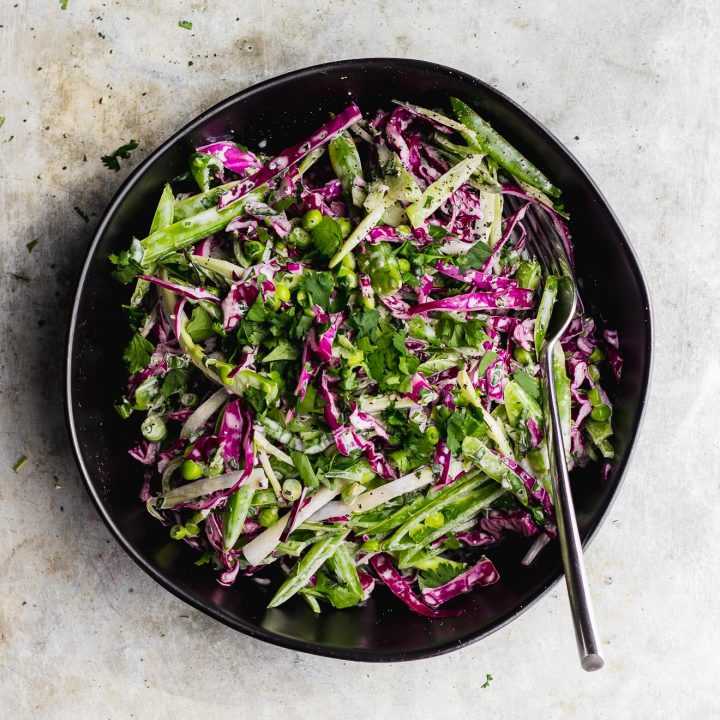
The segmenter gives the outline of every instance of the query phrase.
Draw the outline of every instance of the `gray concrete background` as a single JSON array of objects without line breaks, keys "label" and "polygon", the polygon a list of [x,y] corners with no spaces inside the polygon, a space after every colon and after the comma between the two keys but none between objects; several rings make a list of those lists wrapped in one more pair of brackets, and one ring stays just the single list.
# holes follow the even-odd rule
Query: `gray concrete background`
[{"label": "gray concrete background", "polygon": [[[180,717],[327,718],[711,718],[720,715],[717,536],[719,356],[717,352],[719,285],[717,169],[720,164],[718,82],[720,7],[714,2],[661,0],[436,2],[253,2],[69,1],[66,12],[54,1],[0,0],[0,188],[0,639],[0,718],[176,718]],[[603,672],[587,675],[578,670],[565,590],[559,587],[518,620],[480,644],[434,660],[378,666],[339,662],[288,652],[241,636],[188,607],[157,586],[118,548],[89,503],[70,454],[61,411],[63,334],[75,278],[96,219],[130,168],[173,131],[218,100],[252,83],[301,66],[348,57],[386,55],[436,60],[482,77],[523,104],[566,143],[596,179],[628,231],[650,282],[655,312],[655,370],[649,412],[624,489],[587,558],[608,664]],[[99,158],[133,137],[142,145],[120,174],[105,170]],[[18,475],[10,467],[22,453],[31,459]],[[478,689],[488,672],[495,678],[487,689]],[[193,21],[192,32],[178,27],[178,20]],[[40,239],[31,255],[25,243]]]}]

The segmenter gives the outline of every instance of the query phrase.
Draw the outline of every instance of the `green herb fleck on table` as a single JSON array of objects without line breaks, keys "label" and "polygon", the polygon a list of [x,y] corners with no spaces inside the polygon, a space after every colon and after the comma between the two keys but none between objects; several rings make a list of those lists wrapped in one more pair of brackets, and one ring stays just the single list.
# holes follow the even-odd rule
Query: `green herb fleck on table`
[{"label": "green herb fleck on table", "polygon": [[186,20],[182,20],[178,22],[179,27],[180,27],[187,30],[192,30],[193,26],[192,22]]},{"label": "green herb fleck on table", "polygon": [[27,456],[23,455],[15,463],[12,468],[15,473],[18,473],[27,462],[28,460]]},{"label": "green herb fleck on table", "polygon": [[0,128],[2,127],[5,121],[5,117],[4,116],[0,116]]},{"label": "green herb fleck on table", "polygon": [[38,239],[34,239],[28,243],[27,242],[26,247],[29,253],[31,253],[39,241]]},{"label": "green herb fleck on table", "polygon": [[77,214],[87,223],[89,222],[89,216],[84,212],[77,206],[75,206],[74,209]]},{"label": "green herb fleck on table", "polygon": [[484,683],[481,686],[482,689],[488,688],[494,677],[490,674],[486,674],[486,678]]},{"label": "green herb fleck on table", "polygon": [[139,145],[139,141],[131,139],[128,143],[117,148],[112,154],[101,157],[101,161],[107,168],[117,172],[120,170],[120,164],[119,159],[130,159],[132,151],[134,151]]},{"label": "green herb fleck on table", "polygon": [[55,489],[61,489],[62,487],[61,481],[59,477],[56,475],[53,476],[54,485]]},{"label": "green herb fleck on table", "polygon": [[67,9],[68,1],[69,0],[59,0],[59,2],[61,10],[65,10]]}]

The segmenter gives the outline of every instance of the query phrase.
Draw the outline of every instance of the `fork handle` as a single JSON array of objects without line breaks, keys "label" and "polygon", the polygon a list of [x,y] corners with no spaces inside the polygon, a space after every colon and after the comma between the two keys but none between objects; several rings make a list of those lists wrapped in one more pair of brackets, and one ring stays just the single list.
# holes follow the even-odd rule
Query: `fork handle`
[{"label": "fork handle", "polygon": [[595,625],[594,614],[587,581],[568,472],[553,369],[554,344],[546,346],[542,361],[547,390],[549,423],[546,429],[557,523],[563,564],[581,666],[587,671],[599,670],[604,663]]}]

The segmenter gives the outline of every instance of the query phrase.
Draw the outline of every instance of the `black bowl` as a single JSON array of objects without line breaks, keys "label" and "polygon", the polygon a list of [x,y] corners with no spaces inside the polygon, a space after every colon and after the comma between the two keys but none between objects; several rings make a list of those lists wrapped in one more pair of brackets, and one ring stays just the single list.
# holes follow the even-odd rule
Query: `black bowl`
[{"label": "black bowl", "polygon": [[563,190],[576,247],[576,267],[586,307],[597,319],[618,330],[625,363],[622,380],[615,394],[616,460],[610,477],[602,482],[597,465],[573,474],[580,533],[586,543],[596,532],[618,490],[639,427],[645,401],[651,358],[651,318],[647,291],[635,257],[621,227],[596,186],[571,154],[544,128],[511,100],[480,80],[450,68],[412,60],[368,59],[333,63],[297,71],[246,89],[203,114],[158,148],[127,179],[100,222],[81,275],[70,324],[66,373],[67,419],[77,461],[91,497],[111,531],[134,560],[164,587],[203,612],[246,634],[293,649],[340,658],[370,661],[404,660],[440,654],[482,638],[513,619],[554,585],[562,574],[557,544],[547,547],[531,568],[519,565],[529,541],[508,538],[492,554],[503,581],[453,601],[464,610],[458,619],[427,619],[413,614],[384,588],[378,588],[365,607],[314,615],[300,599],[274,610],[265,610],[272,589],[242,577],[231,590],[219,586],[211,570],[193,565],[194,553],[183,544],[170,541],[166,530],[147,514],[138,497],[142,473],[126,452],[138,430],[136,421],[121,421],[113,408],[125,377],[121,356],[127,333],[121,302],[126,302],[128,289],[109,279],[108,253],[127,247],[131,236],[144,237],[164,182],[185,171],[190,148],[213,139],[233,137],[252,147],[264,139],[271,153],[302,138],[353,99],[367,115],[399,98],[430,107],[446,105],[448,96],[464,98]]}]

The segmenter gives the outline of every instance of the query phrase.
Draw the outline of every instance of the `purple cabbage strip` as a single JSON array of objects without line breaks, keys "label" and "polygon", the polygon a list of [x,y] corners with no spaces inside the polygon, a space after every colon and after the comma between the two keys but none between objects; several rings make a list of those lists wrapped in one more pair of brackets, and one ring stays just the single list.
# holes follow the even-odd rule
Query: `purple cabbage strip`
[{"label": "purple cabbage strip", "polygon": [[498,540],[494,535],[480,530],[473,531],[456,533],[454,537],[460,542],[470,547],[478,547],[494,543]]},{"label": "purple cabbage strip", "polygon": [[131,457],[144,465],[153,465],[157,459],[159,446],[158,443],[153,443],[146,441],[142,441],[130,450],[129,454]]},{"label": "purple cabbage strip", "polygon": [[352,104],[328,123],[324,124],[307,139],[284,150],[256,172],[220,197],[218,205],[220,209],[224,208],[272,180],[278,175],[297,163],[312,151],[328,142],[362,118],[361,112],[355,104]]},{"label": "purple cabbage strip", "polygon": [[492,309],[531,309],[533,305],[533,291],[520,288],[509,288],[505,290],[493,292],[477,292],[457,295],[411,307],[409,311],[410,315],[422,314],[438,311],[463,311],[468,312]]},{"label": "purple cabbage strip", "polygon": [[252,152],[239,148],[235,143],[226,141],[221,141],[195,148],[198,153],[210,154],[219,160],[225,168],[242,176],[255,172],[260,169],[261,164],[257,157]]},{"label": "purple cabbage strip", "polygon": [[176,293],[188,299],[197,301],[204,300],[220,303],[220,299],[215,295],[206,290],[202,287],[195,287],[183,285],[152,276],[142,274],[135,277],[140,278]]},{"label": "purple cabbage strip", "polygon": [[182,327],[182,320],[184,317],[184,307],[187,301],[186,297],[181,297],[176,304],[174,310],[174,320],[173,327],[176,338],[180,342]]},{"label": "purple cabbage strip", "polygon": [[529,512],[523,508],[514,508],[507,511],[503,510],[490,510],[486,517],[480,519],[479,524],[481,530],[493,536],[497,541],[504,530],[508,530],[521,533],[524,537],[532,537],[538,534],[540,531]]},{"label": "purple cabbage strip", "polygon": [[518,287],[518,282],[514,279],[481,272],[473,269],[463,270],[452,264],[440,260],[435,266],[436,270],[442,274],[464,283],[471,284],[481,290],[490,290],[495,291]]},{"label": "purple cabbage strip", "polygon": [[491,449],[490,451],[509,469],[522,481],[528,492],[531,497],[540,503],[549,519],[554,518],[554,510],[552,500],[549,494],[536,479],[529,474],[520,464],[513,460],[498,453]]},{"label": "purple cabbage strip", "polygon": [[227,331],[231,330],[237,327],[249,308],[255,301],[259,292],[257,285],[250,282],[240,281],[233,284],[226,297],[222,300],[221,307],[223,314],[223,329]]},{"label": "purple cabbage strip", "polygon": [[288,516],[287,522],[279,538],[279,542],[285,542],[297,525],[297,519],[299,511],[311,500],[306,498],[307,492],[307,487],[303,487],[299,497],[294,501]]},{"label": "purple cabbage strip", "polygon": [[515,227],[524,217],[530,205],[531,204],[527,203],[519,208],[514,214],[507,218],[504,231],[500,239],[495,245],[489,257],[484,262],[481,268],[481,272],[487,272],[493,265],[498,258],[503,248],[509,239]]},{"label": "purple cabbage strip", "polygon": [[389,555],[385,553],[380,553],[370,557],[370,562],[380,579],[389,589],[397,597],[414,612],[423,616],[433,618],[456,617],[460,614],[460,611],[437,610],[429,607],[420,600],[414,593],[410,585],[400,574],[394,566]]},{"label": "purple cabbage strip", "polygon": [[500,578],[498,571],[489,559],[483,558],[476,564],[447,583],[438,587],[423,589],[422,594],[424,602],[433,607],[437,607],[459,595],[468,592],[476,585],[487,586],[497,582]]},{"label": "purple cabbage strip", "polygon": [[622,356],[619,351],[619,343],[617,331],[605,329],[603,336],[607,344],[607,353],[610,366],[616,381],[620,382],[623,360]]}]

